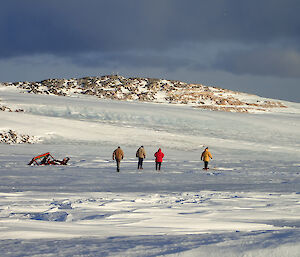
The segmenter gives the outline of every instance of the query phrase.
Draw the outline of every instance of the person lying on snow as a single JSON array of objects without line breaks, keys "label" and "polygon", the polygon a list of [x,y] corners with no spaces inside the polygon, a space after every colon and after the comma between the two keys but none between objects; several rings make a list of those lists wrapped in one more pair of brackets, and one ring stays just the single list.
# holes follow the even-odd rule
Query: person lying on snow
[{"label": "person lying on snow", "polygon": [[62,161],[55,159],[51,160],[50,158],[45,165],[67,165],[67,161],[68,162],[70,158],[69,157],[65,157]]}]

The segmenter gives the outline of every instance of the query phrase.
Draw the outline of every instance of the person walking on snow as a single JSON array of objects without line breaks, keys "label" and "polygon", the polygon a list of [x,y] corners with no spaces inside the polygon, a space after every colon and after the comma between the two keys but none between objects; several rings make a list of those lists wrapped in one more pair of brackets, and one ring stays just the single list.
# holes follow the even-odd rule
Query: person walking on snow
[{"label": "person walking on snow", "polygon": [[211,158],[212,160],[212,156],[211,154],[208,150],[208,148],[207,146],[203,152],[202,152],[201,156],[201,160],[205,161],[204,162],[204,168],[202,169],[206,170],[210,169],[208,168],[208,164],[210,160]]},{"label": "person walking on snow", "polygon": [[117,172],[121,171],[120,170],[120,163],[121,161],[124,157],[124,153],[122,149],[121,149],[119,145],[118,148],[114,150],[112,157],[113,160],[116,160],[117,166]]},{"label": "person walking on snow", "polygon": [[146,159],[146,154],[145,150],[143,146],[142,146],[137,150],[136,155],[137,158],[138,156],[138,169],[143,169],[143,161],[145,157]]},{"label": "person walking on snow", "polygon": [[160,170],[161,168],[161,164],[163,160],[164,156],[164,154],[161,150],[161,148],[157,149],[159,150],[153,155],[156,157],[155,163],[156,161],[156,170]]}]

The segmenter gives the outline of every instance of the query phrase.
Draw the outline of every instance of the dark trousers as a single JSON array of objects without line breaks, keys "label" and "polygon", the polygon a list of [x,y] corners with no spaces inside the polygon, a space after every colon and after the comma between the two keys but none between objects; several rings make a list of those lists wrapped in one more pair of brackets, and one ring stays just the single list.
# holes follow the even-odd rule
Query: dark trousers
[{"label": "dark trousers", "polygon": [[138,169],[142,169],[143,167],[142,168],[143,164],[143,158],[140,158],[139,156],[138,163]]},{"label": "dark trousers", "polygon": [[120,170],[120,160],[116,159],[117,168],[117,172],[121,171]]},{"label": "dark trousers", "polygon": [[208,162],[206,161],[204,161],[204,169],[208,169]]},{"label": "dark trousers", "polygon": [[161,162],[156,162],[156,170],[160,170],[161,168]]}]

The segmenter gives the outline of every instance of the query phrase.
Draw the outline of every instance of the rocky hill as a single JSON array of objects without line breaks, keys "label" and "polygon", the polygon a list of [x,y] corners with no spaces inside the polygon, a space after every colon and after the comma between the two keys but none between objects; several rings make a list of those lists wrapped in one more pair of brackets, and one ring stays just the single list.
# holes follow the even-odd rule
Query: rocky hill
[{"label": "rocky hill", "polygon": [[281,102],[220,88],[207,86],[200,84],[190,84],[178,81],[161,79],[145,78],[126,78],[122,76],[114,75],[107,75],[99,77],[86,77],[78,79],[49,79],[38,82],[25,82],[3,83],[6,86],[13,86],[23,90],[25,92],[35,94],[49,94],[63,96],[71,96],[81,94],[94,96],[99,98],[119,100],[149,102],[179,104],[188,104],[198,108],[235,112],[245,112],[268,111],[277,108],[287,108]]}]

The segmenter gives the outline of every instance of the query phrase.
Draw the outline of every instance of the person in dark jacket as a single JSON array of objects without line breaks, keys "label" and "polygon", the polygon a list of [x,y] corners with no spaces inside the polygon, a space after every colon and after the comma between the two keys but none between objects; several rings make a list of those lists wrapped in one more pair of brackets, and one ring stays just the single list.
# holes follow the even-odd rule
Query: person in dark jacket
[{"label": "person in dark jacket", "polygon": [[124,157],[124,153],[122,149],[121,149],[119,145],[118,148],[114,150],[112,157],[113,160],[116,160],[117,166],[117,172],[121,171],[120,170],[120,163],[121,161]]},{"label": "person in dark jacket", "polygon": [[161,163],[163,162],[164,154],[161,150],[161,148],[157,149],[159,150],[153,155],[157,158],[155,159],[156,165],[156,170],[160,170],[161,168]]},{"label": "person in dark jacket", "polygon": [[137,150],[136,155],[137,158],[138,156],[138,169],[143,169],[143,161],[145,157],[146,159],[146,154],[145,150],[143,146],[142,146]]}]

